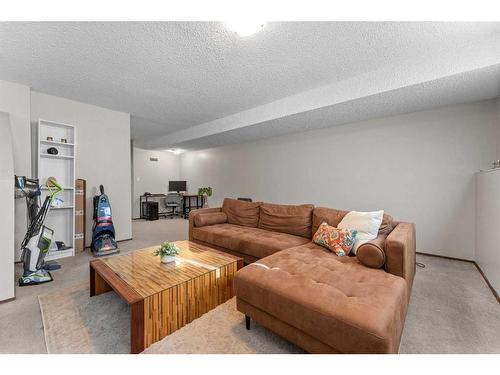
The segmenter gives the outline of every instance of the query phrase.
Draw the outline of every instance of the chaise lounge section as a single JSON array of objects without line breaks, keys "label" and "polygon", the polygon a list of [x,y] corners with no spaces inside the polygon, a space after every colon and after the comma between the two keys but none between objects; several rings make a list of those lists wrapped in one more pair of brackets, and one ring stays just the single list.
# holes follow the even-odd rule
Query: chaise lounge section
[{"label": "chaise lounge section", "polygon": [[192,241],[208,245],[243,257],[249,265],[238,271],[235,280],[235,290],[238,310],[247,316],[311,353],[397,353],[403,329],[415,271],[415,228],[412,223],[396,222],[389,215],[385,215],[377,238],[360,246],[356,256],[339,257],[328,250],[311,242],[312,235],[323,221],[336,227],[348,211],[304,205],[277,205],[258,202],[251,203],[225,199],[222,207],[193,211],[190,215],[189,236]]}]

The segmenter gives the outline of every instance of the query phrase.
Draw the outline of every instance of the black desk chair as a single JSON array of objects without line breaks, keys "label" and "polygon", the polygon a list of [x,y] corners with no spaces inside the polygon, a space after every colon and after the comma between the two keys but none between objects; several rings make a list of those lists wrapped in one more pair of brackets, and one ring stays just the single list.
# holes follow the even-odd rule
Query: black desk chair
[{"label": "black desk chair", "polygon": [[182,206],[182,196],[179,194],[174,193],[174,194],[169,193],[165,198],[165,207],[167,210],[171,210],[170,212],[166,212],[165,216],[168,217],[172,218],[175,216],[181,216],[180,210]]},{"label": "black desk chair", "polygon": [[252,199],[250,198],[246,198],[238,197],[237,200],[245,201],[250,202],[252,202]]}]

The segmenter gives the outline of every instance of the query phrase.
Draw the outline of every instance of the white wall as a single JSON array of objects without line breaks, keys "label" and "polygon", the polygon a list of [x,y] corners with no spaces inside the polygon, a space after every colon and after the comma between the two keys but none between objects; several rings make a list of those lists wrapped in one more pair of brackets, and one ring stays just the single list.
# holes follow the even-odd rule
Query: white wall
[{"label": "white wall", "polygon": [[[133,218],[137,218],[140,216],[139,207],[139,196],[145,192],[158,193],[164,193],[168,192],[168,184],[169,180],[178,180],[180,175],[179,170],[180,163],[179,156],[167,151],[152,151],[134,147],[133,152],[133,203],[132,207],[133,213]],[[150,157],[155,157],[159,159],[157,162],[150,161]]]},{"label": "white wall", "polygon": [[131,203],[130,118],[129,114],[115,111],[37,92],[31,92],[31,119],[34,125],[41,118],[47,120],[75,125],[76,129],[76,178],[82,178],[87,180],[87,198],[86,207],[87,211],[86,224],[86,246],[90,245],[91,240],[93,207],[92,200],[93,195],[97,193],[99,185],[103,184],[111,204],[117,241],[132,238],[131,217]]},{"label": "white wall", "polygon": [[0,204],[2,208],[2,213],[0,221],[0,236],[2,243],[0,247],[0,301],[4,301],[14,297],[14,247],[15,243],[14,238],[14,191],[13,176],[14,172],[13,145],[10,117],[8,113],[4,112],[0,112]]},{"label": "white wall", "polygon": [[496,160],[500,160],[500,96],[497,100],[497,142],[497,156]]},{"label": "white wall", "polygon": [[[4,81],[0,81],[0,111],[5,112],[9,114],[12,137],[12,145],[14,161],[14,174],[31,177],[31,153],[30,130],[30,88],[27,86]],[[26,202],[22,199],[17,199],[14,204],[15,206],[15,239],[16,259],[20,258],[20,246],[25,234],[27,226],[26,219]]]},{"label": "white wall", "polygon": [[500,290],[500,194],[500,169],[476,173],[476,180],[477,198],[476,203],[477,207],[476,216],[476,246],[475,259],[478,264],[493,287],[498,293]]},{"label": "white wall", "polygon": [[[500,169],[496,169],[476,173],[476,237],[475,260],[496,292],[500,293],[500,196]],[[500,98],[497,98],[497,109],[497,155],[496,160],[500,160]]]},{"label": "white wall", "polygon": [[225,197],[247,196],[257,200],[280,203],[311,203],[320,206],[358,210],[384,209],[397,219],[415,222],[417,227],[418,251],[474,260],[475,195],[474,173],[489,166],[496,154],[496,100],[457,106],[362,122],[242,144],[186,153],[181,156],[181,179],[187,179],[191,186],[211,185],[214,189],[211,206],[219,205]]}]

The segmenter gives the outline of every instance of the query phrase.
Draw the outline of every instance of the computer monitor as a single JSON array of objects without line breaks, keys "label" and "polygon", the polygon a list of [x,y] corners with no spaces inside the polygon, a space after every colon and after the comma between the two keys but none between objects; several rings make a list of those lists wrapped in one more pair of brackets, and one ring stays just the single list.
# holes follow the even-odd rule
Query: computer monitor
[{"label": "computer monitor", "polygon": [[186,182],[187,181],[169,181],[169,191],[184,192],[186,192],[187,191]]}]

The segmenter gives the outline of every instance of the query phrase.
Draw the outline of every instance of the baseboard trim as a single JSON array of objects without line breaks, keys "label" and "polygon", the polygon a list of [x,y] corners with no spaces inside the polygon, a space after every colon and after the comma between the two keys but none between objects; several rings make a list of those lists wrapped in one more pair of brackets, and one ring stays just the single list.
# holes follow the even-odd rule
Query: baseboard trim
[{"label": "baseboard trim", "polygon": [[416,252],[417,254],[429,256],[435,257],[452,260],[467,262],[472,263],[476,263],[472,260],[471,260],[460,258],[453,257],[440,255],[428,253],[422,252]]},{"label": "baseboard trim", "polygon": [[498,303],[500,304],[500,297],[496,290],[493,287],[484,273],[480,267],[475,261],[471,260],[464,259],[451,257],[421,252],[417,252],[417,255],[418,254],[435,257],[452,260],[461,261],[470,263],[474,264],[494,296]]},{"label": "baseboard trim", "polygon": [[118,240],[115,242],[119,243],[132,240],[133,238],[132,237],[130,238],[119,240]]},{"label": "baseboard trim", "polygon": [[499,304],[500,304],[500,297],[497,292],[493,287],[486,276],[482,270],[476,262],[473,262],[476,267],[482,276],[488,286]]},{"label": "baseboard trim", "polygon": [[3,300],[0,301],[0,304],[7,303],[15,300],[16,299],[15,295],[14,297]]}]

